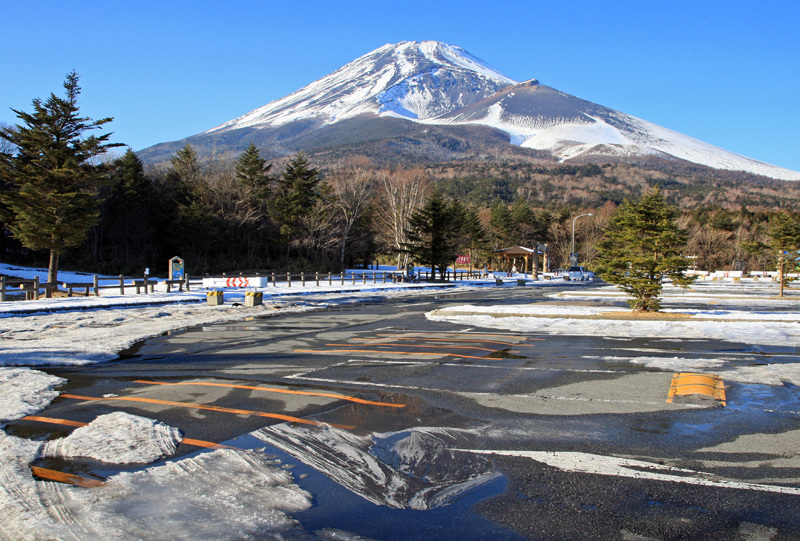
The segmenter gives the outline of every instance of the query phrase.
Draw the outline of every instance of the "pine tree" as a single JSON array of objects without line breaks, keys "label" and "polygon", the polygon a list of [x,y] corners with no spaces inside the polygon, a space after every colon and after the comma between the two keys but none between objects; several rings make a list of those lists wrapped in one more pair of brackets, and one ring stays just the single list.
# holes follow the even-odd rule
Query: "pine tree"
[{"label": "pine tree", "polygon": [[261,158],[258,148],[251,142],[250,146],[243,152],[239,156],[234,166],[235,176],[236,180],[244,186],[251,195],[259,199],[268,199],[270,194],[270,185],[272,181],[270,174],[271,164],[267,164],[265,159]]},{"label": "pine tree", "polygon": [[421,264],[432,268],[434,280],[437,272],[444,279],[447,267],[456,261],[458,251],[462,246],[461,237],[465,219],[465,208],[457,203],[448,204],[443,198],[442,193],[436,190],[423,206],[412,214],[409,221],[408,242],[405,247],[415,261]]},{"label": "pine tree", "polygon": [[97,191],[103,180],[103,168],[92,161],[110,148],[122,145],[107,142],[112,133],[84,137],[85,132],[101,128],[113,118],[95,120],[79,116],[78,97],[80,93],[79,76],[73,71],[67,75],[63,85],[66,92],[64,99],[51,94],[47,100],[33,99],[34,113],[29,113],[12,109],[22,123],[13,128],[0,131],[0,137],[12,146],[13,151],[0,153],[0,172],[11,187],[0,196],[5,206],[10,232],[30,250],[48,250],[50,255],[48,282],[57,282],[59,258],[67,249],[81,244],[98,217],[98,204]]},{"label": "pine tree", "polygon": [[492,238],[495,248],[501,248],[513,244],[513,222],[511,212],[503,202],[497,201],[492,205],[489,223]]},{"label": "pine tree", "polygon": [[291,242],[299,231],[302,220],[314,210],[316,203],[323,197],[321,180],[318,170],[310,165],[302,153],[297,155],[290,161],[282,175],[270,205],[270,213],[274,221],[279,225],[280,233],[288,247]]},{"label": "pine tree", "polygon": [[598,270],[604,280],[617,285],[633,299],[628,301],[633,310],[658,310],[660,305],[658,298],[662,289],[662,281],[668,278],[678,285],[685,286],[692,282],[693,278],[684,276],[684,271],[690,266],[690,261],[681,255],[680,249],[686,244],[687,234],[676,225],[678,210],[667,204],[659,191],[655,189],[643,196],[639,202],[633,203],[626,199],[611,219],[605,231],[605,239],[599,244],[599,255],[595,261]]},{"label": "pine tree", "polygon": [[797,249],[800,248],[800,223],[797,216],[787,213],[777,213],[770,220],[770,247],[777,256],[780,287],[780,296],[784,296],[784,288],[787,281],[785,273],[785,264],[787,260],[792,261],[797,257]]},{"label": "pine tree", "polygon": [[109,194],[104,206],[101,221],[104,230],[103,237],[107,255],[110,255],[118,271],[133,272],[138,267],[152,267],[156,262],[149,259],[152,245],[154,229],[152,219],[154,201],[155,197],[153,183],[144,173],[143,163],[133,151],[129,149],[122,157],[114,161]]}]

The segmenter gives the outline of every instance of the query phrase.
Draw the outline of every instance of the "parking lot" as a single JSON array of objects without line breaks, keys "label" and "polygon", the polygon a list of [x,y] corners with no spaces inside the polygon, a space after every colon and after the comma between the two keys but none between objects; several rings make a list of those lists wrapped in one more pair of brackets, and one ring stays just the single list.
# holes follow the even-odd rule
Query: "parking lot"
[{"label": "parking lot", "polygon": [[[445,292],[435,298],[410,298],[233,323],[201,326],[150,340],[116,361],[87,367],[50,370],[68,381],[59,398],[41,414],[9,424],[7,432],[41,439],[65,434],[103,414],[120,410],[158,420],[183,431],[184,438],[172,460],[220,446],[259,449],[293,469],[299,485],[314,494],[317,505],[294,516],[308,529],[331,527],[378,539],[423,538],[439,535],[443,524],[462,524],[464,538],[510,538],[741,537],[743,532],[789,538],[800,534],[800,464],[796,458],[799,400],[794,387],[723,382],[724,400],[711,392],[682,395],[674,373],[653,367],[654,360],[727,358],[743,366],[765,361],[764,344],[669,337],[621,338],[557,333],[505,331],[426,318],[425,313],[465,305],[552,305],[545,293],[524,288],[492,288],[465,294]],[[51,471],[97,481],[131,466],[100,465],[88,459],[50,459],[37,463],[43,478]],[[774,348],[767,354],[788,364],[799,361],[794,348]],[[689,383],[714,387],[712,380]],[[645,356],[650,366],[635,362]]]}]

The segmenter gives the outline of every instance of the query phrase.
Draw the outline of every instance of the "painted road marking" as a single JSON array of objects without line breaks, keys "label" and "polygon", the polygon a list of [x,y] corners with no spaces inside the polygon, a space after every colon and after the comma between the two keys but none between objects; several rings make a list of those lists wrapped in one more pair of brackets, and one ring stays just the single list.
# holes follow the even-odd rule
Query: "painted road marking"
[{"label": "painted road marking", "polygon": [[709,396],[719,401],[724,407],[726,404],[726,399],[724,383],[719,377],[696,373],[679,373],[674,374],[668,394],[667,402],[672,403],[675,396],[698,394]]},{"label": "painted road marking", "polygon": [[179,402],[161,400],[139,397],[120,396],[107,398],[103,397],[91,397],[69,394],[62,394],[61,397],[88,401],[98,401],[111,400],[137,402],[205,410],[244,415],[249,415],[276,419],[291,422],[319,426],[331,426],[343,429],[350,430],[356,427],[352,425],[342,425],[327,423],[280,414],[246,410],[198,404]]},{"label": "painted road marking", "polygon": [[[47,423],[78,427],[88,426],[88,423],[48,417],[34,416],[27,416],[19,419],[23,421],[35,421]],[[216,449],[223,448],[236,448],[227,445],[189,438],[183,438],[180,443],[199,447]]]},{"label": "painted road marking", "polygon": [[390,333],[378,334],[378,336],[395,336],[399,335],[419,338],[419,335],[449,336],[462,338],[466,336],[474,337],[483,336],[491,338],[517,338],[522,341],[535,340],[541,341],[546,339],[540,338],[533,338],[525,337],[514,334],[496,334],[474,333],[469,332],[455,333],[436,332],[414,331],[415,332]]},{"label": "painted road marking", "polygon": [[457,354],[447,353],[406,352],[398,351],[367,350],[347,349],[321,350],[299,349],[295,349],[294,352],[305,353],[330,354],[337,353],[354,353],[377,354],[415,355],[424,356],[433,356],[440,357],[444,356],[474,359],[486,360],[485,357],[470,356]]},{"label": "painted road marking", "polygon": [[736,481],[714,480],[718,475],[643,461],[630,459],[576,452],[517,451],[509,450],[460,450],[469,453],[519,457],[528,458],[563,471],[671,482],[722,488],[749,490],[796,495],[800,495],[800,488],[742,482]]},{"label": "painted road marking", "polygon": [[211,442],[189,438],[183,438],[180,443],[198,447],[213,449],[236,449],[237,447]]},{"label": "painted road marking", "polygon": [[[513,346],[527,347],[521,344],[517,342],[508,342],[496,341],[477,339],[457,340],[449,338],[434,338],[420,337],[400,336],[382,333],[376,336],[384,336],[392,338],[395,340],[413,340],[434,341],[457,342],[463,343],[468,342],[472,342]],[[363,341],[372,339],[366,338],[354,338],[354,340]],[[537,340],[544,340],[542,339],[534,339]]]},{"label": "painted road marking", "polygon": [[64,426],[81,427],[86,426],[88,423],[81,422],[62,419],[38,416],[27,416],[20,419],[20,420],[25,421],[35,421],[53,424],[66,425]]},{"label": "painted road marking", "polygon": [[[533,370],[562,371],[586,373],[615,373],[619,371],[609,370],[567,369],[536,367],[518,367],[504,368],[493,365],[481,365],[473,364],[465,365],[453,363],[445,363],[406,361],[399,361],[375,359],[366,360],[352,359],[347,361],[334,364],[330,366],[290,375],[283,379],[307,381],[311,382],[341,385],[349,385],[404,390],[446,391],[447,389],[383,383],[358,381],[354,380],[313,377],[309,375],[333,368],[345,367],[351,364],[360,363],[365,366],[379,364],[418,365],[441,366],[459,368],[482,368],[512,370]],[[558,400],[558,397],[551,397]]]},{"label": "painted road marking", "polygon": [[92,488],[102,486],[104,482],[99,480],[66,473],[39,467],[31,466],[31,472],[38,477],[43,479],[65,483],[86,488]]},{"label": "painted road marking", "polygon": [[209,386],[241,389],[288,394],[325,397],[344,400],[362,404],[380,406],[400,408],[405,407],[405,404],[390,403],[373,401],[358,398],[334,393],[328,393],[290,390],[255,386],[250,386],[205,382],[164,382],[141,380],[135,380],[134,383],[150,384],[155,385],[186,385]]},{"label": "painted road marking", "polygon": [[[488,349],[490,348],[483,348],[475,346],[456,346],[450,345],[446,346],[434,345],[429,345],[413,344],[408,346],[409,347],[436,349],[459,349],[478,350],[492,352],[497,352],[496,348]],[[371,343],[359,344],[365,346],[376,346],[405,345],[403,344],[397,344],[390,342],[379,342],[377,343]],[[328,343],[326,346],[351,346],[351,344]]]}]

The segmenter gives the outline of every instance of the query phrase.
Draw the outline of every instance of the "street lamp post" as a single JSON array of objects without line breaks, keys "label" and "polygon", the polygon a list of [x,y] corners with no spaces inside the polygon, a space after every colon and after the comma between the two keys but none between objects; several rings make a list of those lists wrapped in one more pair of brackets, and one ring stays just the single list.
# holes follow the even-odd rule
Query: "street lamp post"
[{"label": "street lamp post", "polygon": [[578,262],[577,258],[577,254],[575,252],[575,223],[578,218],[586,216],[593,216],[593,213],[589,213],[585,214],[582,214],[574,218],[572,224],[572,249],[570,257],[572,262],[573,266],[576,266]]}]

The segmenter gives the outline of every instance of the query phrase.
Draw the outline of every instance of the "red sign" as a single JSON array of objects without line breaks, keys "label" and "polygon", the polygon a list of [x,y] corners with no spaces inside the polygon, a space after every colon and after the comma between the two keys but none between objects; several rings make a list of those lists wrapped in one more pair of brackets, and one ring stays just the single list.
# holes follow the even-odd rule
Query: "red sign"
[{"label": "red sign", "polygon": [[249,279],[245,277],[231,277],[226,280],[227,287],[249,287]]},{"label": "red sign", "polygon": [[472,258],[468,255],[459,255],[461,256],[457,256],[456,264],[469,264],[471,259]]}]

